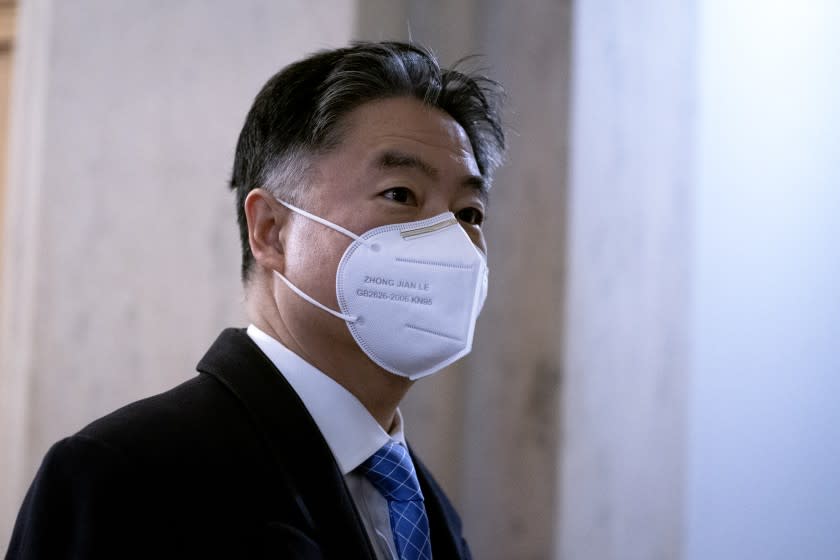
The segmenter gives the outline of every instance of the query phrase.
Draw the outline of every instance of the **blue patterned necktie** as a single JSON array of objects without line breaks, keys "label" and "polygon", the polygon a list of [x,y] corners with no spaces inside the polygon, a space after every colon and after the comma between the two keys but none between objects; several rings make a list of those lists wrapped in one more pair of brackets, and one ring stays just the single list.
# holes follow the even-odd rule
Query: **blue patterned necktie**
[{"label": "blue patterned necktie", "polygon": [[400,560],[431,560],[432,556],[429,532],[429,522],[424,506],[423,497],[411,458],[403,445],[391,440],[382,447],[361,465],[360,469],[374,486],[388,501],[391,526],[398,555]]}]

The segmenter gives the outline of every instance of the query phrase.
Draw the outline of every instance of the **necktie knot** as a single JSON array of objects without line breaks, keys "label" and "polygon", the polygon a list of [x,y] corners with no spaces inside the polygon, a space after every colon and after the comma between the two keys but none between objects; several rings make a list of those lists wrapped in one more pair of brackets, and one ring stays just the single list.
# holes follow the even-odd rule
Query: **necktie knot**
[{"label": "necktie knot", "polygon": [[403,445],[391,440],[382,447],[361,465],[361,470],[374,486],[387,500],[400,502],[413,501],[422,501],[423,497],[411,458]]}]

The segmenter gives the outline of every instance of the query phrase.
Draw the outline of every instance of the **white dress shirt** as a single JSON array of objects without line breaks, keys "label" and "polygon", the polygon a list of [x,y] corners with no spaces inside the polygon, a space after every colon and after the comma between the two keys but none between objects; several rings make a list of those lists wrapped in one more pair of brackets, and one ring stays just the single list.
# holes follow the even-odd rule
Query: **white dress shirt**
[{"label": "white dress shirt", "polygon": [[251,323],[247,329],[247,334],[282,374],[298,395],[324,437],[343,475],[351,496],[359,513],[378,560],[397,559],[387,501],[363,474],[354,470],[391,439],[405,445],[402,416],[398,408],[390,435],[385,431],[357,398],[338,383]]}]

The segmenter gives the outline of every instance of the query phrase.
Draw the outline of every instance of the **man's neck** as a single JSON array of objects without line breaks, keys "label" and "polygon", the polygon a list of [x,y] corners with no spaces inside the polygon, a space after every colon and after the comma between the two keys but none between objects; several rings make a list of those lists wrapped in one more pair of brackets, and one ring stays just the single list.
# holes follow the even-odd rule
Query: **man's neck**
[{"label": "man's neck", "polygon": [[348,349],[329,341],[317,340],[300,340],[292,334],[279,313],[265,312],[265,308],[255,310],[253,305],[249,305],[248,314],[254,325],[338,383],[357,398],[385,431],[389,432],[395,420],[396,409],[413,383],[410,379],[391,374],[372,362],[355,344]]}]

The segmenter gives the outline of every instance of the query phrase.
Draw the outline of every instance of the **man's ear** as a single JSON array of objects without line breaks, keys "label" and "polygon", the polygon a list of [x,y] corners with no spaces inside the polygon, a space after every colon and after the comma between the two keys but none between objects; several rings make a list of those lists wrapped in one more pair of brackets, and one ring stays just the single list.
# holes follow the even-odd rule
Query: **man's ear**
[{"label": "man's ear", "polygon": [[273,195],[262,189],[258,188],[250,191],[245,199],[244,208],[248,229],[250,249],[257,264],[267,269],[275,270],[283,273],[285,264],[285,253],[283,231],[289,212],[283,207],[276,203]]}]

